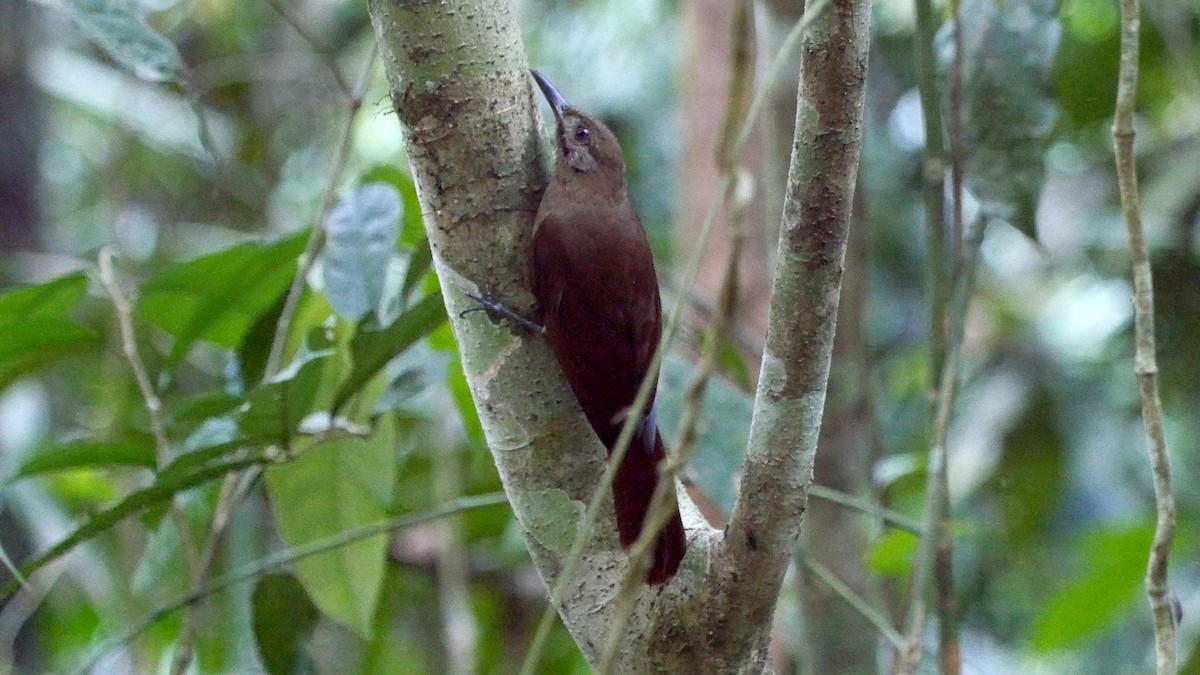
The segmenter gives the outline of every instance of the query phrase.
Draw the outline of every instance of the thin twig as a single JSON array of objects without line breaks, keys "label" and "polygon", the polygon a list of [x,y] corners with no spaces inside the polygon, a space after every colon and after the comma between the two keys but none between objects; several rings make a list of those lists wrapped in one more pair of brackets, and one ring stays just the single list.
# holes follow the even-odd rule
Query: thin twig
[{"label": "thin twig", "polygon": [[1177,668],[1177,649],[1175,601],[1168,579],[1168,560],[1174,537],[1176,510],[1170,476],[1169,455],[1166,443],[1162,408],[1158,389],[1155,338],[1152,270],[1141,221],[1136,165],[1134,151],[1136,101],[1139,70],[1139,0],[1121,0],[1121,33],[1117,96],[1113,127],[1116,165],[1121,204],[1130,242],[1135,314],[1135,341],[1134,370],[1141,400],[1142,414],[1153,478],[1156,509],[1156,524],[1145,576],[1145,585],[1153,616],[1157,674],[1173,675]]},{"label": "thin twig", "polygon": [[730,83],[720,131],[715,161],[722,173],[735,179],[721,196],[721,203],[730,236],[724,271],[708,333],[695,373],[684,393],[684,403],[675,451],[685,457],[691,455],[695,443],[705,389],[722,350],[728,341],[737,306],[740,258],[745,239],[744,219],[753,191],[751,180],[738,165],[737,145],[740,120],[746,118],[753,88],[756,42],[753,3],[748,0],[741,0],[734,7]]},{"label": "thin twig", "polygon": [[882,636],[886,639],[897,649],[902,649],[904,645],[904,638],[891,624],[885,616],[841,580],[831,571],[811,556],[804,556],[803,563],[817,578],[828,586],[837,595],[876,628]]},{"label": "thin twig", "polygon": [[940,477],[946,461],[946,441],[957,388],[966,318],[973,289],[979,251],[987,225],[987,219],[975,224],[970,236],[965,238],[963,267],[947,309],[952,329],[938,387],[927,471],[926,496],[921,528],[923,532],[914,561],[910,593],[910,603],[905,623],[906,635],[905,649],[898,654],[893,669],[894,673],[916,673],[920,665],[922,636],[925,616],[925,596],[934,574],[938,543],[942,535],[936,530],[949,526],[941,509],[949,498],[942,493],[946,486]]},{"label": "thin twig", "polygon": [[174,612],[194,604],[208,596],[240,583],[259,577],[268,571],[293,564],[298,561],[384,533],[413,527],[477,508],[508,503],[503,491],[481,495],[460,498],[436,508],[416,515],[407,514],[385,521],[348,530],[329,537],[275,553],[219,576],[175,601],[159,609],[121,633],[96,645],[73,672],[81,675],[92,671],[106,654],[121,645],[126,644]]},{"label": "thin twig", "polygon": [[6,571],[10,573],[21,588],[28,590],[30,589],[29,581],[22,573],[2,546],[0,546],[0,563]]},{"label": "thin twig", "polygon": [[[947,328],[950,279],[947,251],[944,190],[947,165],[939,89],[934,52],[934,36],[939,22],[931,0],[916,0],[916,38],[914,42],[914,61],[924,123],[925,143],[922,168],[927,238],[926,285],[929,298],[928,324],[930,347],[929,353],[931,446],[927,476],[922,538],[910,583],[905,631],[910,642],[896,657],[894,667],[897,673],[919,665],[920,643],[925,614],[925,592],[937,556],[941,519],[938,514],[946,504],[945,463],[942,446],[933,439],[936,435],[938,411],[947,398],[944,374],[949,365]],[[915,656],[917,663],[910,663]]]},{"label": "thin twig", "polygon": [[[170,461],[170,449],[162,414],[162,403],[150,379],[147,369],[138,349],[132,318],[132,307],[116,280],[113,268],[111,247],[105,246],[100,252],[98,260],[99,278],[115,307],[124,356],[132,371],[149,417],[152,434],[155,439],[157,469],[161,471]],[[185,552],[190,580],[194,585],[202,576],[201,561],[184,512],[174,496],[171,500],[170,512]],[[192,657],[196,619],[193,612],[185,619],[175,654],[173,672],[183,672],[177,665],[182,662],[185,669]]]},{"label": "thin twig", "polygon": [[170,449],[162,413],[162,402],[151,381],[145,364],[140,354],[132,321],[132,307],[115,278],[112,260],[113,254],[110,246],[105,246],[100,251],[98,258],[99,279],[114,305],[120,334],[123,354],[133,374],[147,412],[152,433],[155,440],[156,460],[157,468],[162,469],[170,462]]},{"label": "thin twig", "polygon": [[[98,259],[99,279],[114,305],[121,339],[123,354],[133,374],[147,413],[152,433],[155,440],[156,464],[158,470],[165,468],[171,461],[170,447],[163,418],[163,404],[152,383],[146,365],[140,354],[132,317],[133,309],[115,277],[112,258],[113,254],[110,245],[101,249]],[[194,573],[198,562],[196,544],[187,523],[186,514],[173,498],[171,510],[190,570]]]},{"label": "thin twig", "polygon": [[745,240],[744,219],[751,196],[750,179],[735,168],[734,185],[724,196],[725,207],[730,233],[730,239],[723,279],[718,294],[716,312],[713,317],[694,374],[683,394],[683,409],[678,427],[678,435],[675,445],[677,454],[690,457],[695,448],[698,424],[701,418],[703,409],[703,399],[707,384],[716,368],[723,348],[727,345],[736,310],[739,268],[739,261]]},{"label": "thin twig", "polygon": [[716,161],[728,179],[720,199],[730,234],[724,273],[717,300],[717,307],[693,376],[685,390],[675,453],[664,460],[658,470],[659,477],[647,511],[648,515],[642,531],[629,552],[632,563],[626,570],[612,614],[607,642],[597,670],[602,675],[611,673],[646,570],[650,565],[659,532],[671,518],[678,507],[674,488],[676,472],[687,464],[696,448],[697,426],[702,414],[704,393],[726,342],[736,307],[738,282],[739,261],[744,240],[744,218],[751,194],[748,177],[744,176],[733,154],[738,121],[744,117],[752,87],[754,44],[752,2],[744,0],[735,6],[732,74]]},{"label": "thin twig", "polygon": [[285,22],[295,30],[305,42],[307,42],[323,61],[327,69],[333,76],[340,90],[352,105],[357,100],[356,89],[351,83],[346,80],[329,47],[322,41],[293,13],[292,9],[278,0],[266,0]]},{"label": "thin twig", "polygon": [[931,345],[930,363],[931,383],[940,381],[940,370],[945,358],[947,328],[944,320],[950,285],[947,258],[944,187],[947,165],[938,78],[934,53],[934,37],[938,24],[938,16],[932,5],[932,0],[915,0],[917,35],[914,41],[914,60],[924,125],[925,144],[921,172],[924,185],[928,257],[926,267],[928,291],[930,295],[929,326]]},{"label": "thin twig", "polygon": [[895,527],[909,532],[920,537],[923,531],[921,523],[895,511],[883,507],[871,500],[857,497],[814,483],[810,488],[810,496],[835,504],[859,511],[864,514],[880,520]]},{"label": "thin twig", "polygon": [[[531,675],[535,673],[566,589],[582,558],[584,548],[599,516],[599,512],[611,492],[612,481],[628,446],[639,418],[655,388],[656,378],[667,346],[674,336],[686,299],[686,294],[679,294],[665,323],[662,337],[638,394],[631,406],[621,433],[606,463],[606,468],[581,520],[571,549],[563,561],[561,571],[551,592],[546,610],[542,614],[521,670],[522,675]],[[737,143],[733,146],[732,157],[739,156],[748,141],[765,96],[765,90],[782,70],[788,52],[793,49],[811,22],[825,10],[831,0],[816,0],[800,19],[773,62],[742,124]],[[716,222],[721,196],[733,188],[735,177],[727,175],[711,201],[694,250],[683,273],[680,288],[691,288],[698,274],[703,252]]]},{"label": "thin twig", "polygon": [[805,8],[805,12],[793,27],[782,43],[773,60],[761,78],[762,83],[750,104],[730,156],[731,160],[736,160],[747,145],[754,130],[756,121],[771,92],[771,86],[785,69],[792,55],[812,21],[826,10],[830,0],[816,0]]},{"label": "thin twig", "polygon": [[[958,609],[953,570],[953,539],[951,529],[951,511],[949,481],[949,454],[943,449],[943,458],[939,465],[939,517],[936,532],[936,550],[934,558],[934,581],[937,603],[939,646],[939,662],[942,675],[957,675],[961,670],[961,663],[958,631]],[[965,272],[963,197],[962,95],[963,83],[962,61],[963,43],[961,12],[961,1],[953,0],[951,4],[954,47],[949,92],[949,139],[951,182],[951,224],[953,255],[953,278],[957,283]],[[965,322],[966,303],[962,307],[963,314],[944,317],[942,326],[957,320],[960,328]],[[938,389],[937,396],[952,397],[954,392]],[[961,341],[961,334],[955,334],[954,339]],[[946,307],[951,311],[957,307]]]},{"label": "thin twig", "polygon": [[291,325],[306,283],[307,277],[323,247],[325,242],[324,222],[335,201],[338,183],[349,155],[353,133],[354,121],[362,105],[363,96],[378,50],[377,44],[372,49],[362,73],[349,99],[349,108],[344,127],[341,131],[331,172],[331,177],[322,196],[313,230],[300,259],[300,266],[289,288],[276,328],[264,371],[264,381],[279,372]]}]

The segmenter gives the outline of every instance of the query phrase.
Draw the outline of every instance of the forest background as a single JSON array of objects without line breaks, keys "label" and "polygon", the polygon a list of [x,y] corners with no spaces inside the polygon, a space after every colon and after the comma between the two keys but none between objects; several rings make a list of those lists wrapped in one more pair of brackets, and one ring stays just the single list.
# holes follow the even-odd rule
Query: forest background
[{"label": "forest background", "polygon": [[[0,531],[7,599],[0,611],[0,662],[19,672],[65,671],[96,660],[115,671],[150,672],[193,648],[201,672],[289,671],[303,663],[324,672],[514,672],[523,660],[546,597],[500,489],[449,328],[365,3],[70,0],[48,4],[0,3],[0,275]],[[987,223],[963,333],[961,387],[948,430],[948,496],[964,668],[969,672],[1131,672],[1154,662],[1152,624],[1141,587],[1156,511],[1133,367],[1130,261],[1112,157],[1111,125],[1117,84],[1118,8],[1106,0],[963,2],[963,125],[970,163],[966,220]],[[881,0],[873,4],[863,148],[834,362],[815,474],[828,496],[812,495],[802,547],[777,609],[774,659],[788,672],[864,672],[883,652],[878,619],[900,626],[926,491],[932,373],[925,129],[914,54],[920,45],[913,2]],[[730,75],[733,2],[526,2],[517,4],[529,59],[582,108],[600,114],[623,141],[633,198],[654,245],[667,306],[683,293],[689,311],[663,372],[660,419],[673,439],[733,241],[728,221],[719,224],[693,289],[677,285],[720,179],[715,152]],[[1183,672],[1200,672],[1200,578],[1194,526],[1200,491],[1200,9],[1185,0],[1168,0],[1145,8],[1136,130],[1143,213],[1155,276],[1160,379],[1181,521],[1172,564]],[[736,321],[707,392],[689,477],[728,513],[748,431],[795,109],[795,63],[774,80],[743,164],[744,234]],[[761,3],[754,18],[758,74],[763,75],[798,16],[785,3]],[[571,636],[557,625],[541,661],[546,672],[588,672]],[[938,81],[950,82],[950,6],[936,5]],[[300,260],[310,260],[289,330],[276,334]],[[399,530],[333,546],[328,539],[390,520]],[[319,256],[302,257],[317,222],[330,234]],[[210,594],[185,608],[198,565]],[[884,504],[910,527],[897,527],[861,504]],[[330,548],[295,562],[289,556],[314,541]]]}]

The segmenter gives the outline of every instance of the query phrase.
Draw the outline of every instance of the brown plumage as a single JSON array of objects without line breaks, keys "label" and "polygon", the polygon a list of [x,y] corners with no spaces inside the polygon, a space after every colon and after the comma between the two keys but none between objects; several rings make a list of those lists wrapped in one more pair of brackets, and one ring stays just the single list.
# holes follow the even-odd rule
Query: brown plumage
[{"label": "brown plumage", "polygon": [[[554,111],[557,123],[557,154],[554,172],[536,215],[531,262],[532,284],[546,338],[593,429],[611,453],[629,409],[648,370],[662,333],[661,304],[653,260],[646,234],[627,197],[623,157],[615,136],[604,124],[567,103],[539,73],[532,74]],[[664,447],[656,426],[652,398],[613,481],[613,495],[621,546],[631,546],[640,532],[657,480],[657,465],[664,456]],[[662,584],[675,574],[686,550],[686,539],[678,509],[659,534],[647,583]]]}]

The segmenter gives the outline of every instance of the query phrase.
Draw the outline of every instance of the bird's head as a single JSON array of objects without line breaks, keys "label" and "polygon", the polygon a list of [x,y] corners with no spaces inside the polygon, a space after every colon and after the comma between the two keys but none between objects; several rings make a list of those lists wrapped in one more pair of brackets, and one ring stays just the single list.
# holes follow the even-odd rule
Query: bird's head
[{"label": "bird's head", "polygon": [[555,171],[561,173],[564,167],[575,173],[590,174],[614,174],[623,178],[625,169],[621,150],[616,137],[606,125],[567,102],[550,82],[537,71],[531,70],[532,75],[553,111],[557,125],[558,154]]}]

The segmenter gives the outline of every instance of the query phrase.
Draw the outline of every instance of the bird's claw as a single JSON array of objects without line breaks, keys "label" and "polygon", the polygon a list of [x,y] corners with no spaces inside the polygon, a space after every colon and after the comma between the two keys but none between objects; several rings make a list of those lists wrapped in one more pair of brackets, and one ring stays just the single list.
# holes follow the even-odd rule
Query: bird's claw
[{"label": "bird's claw", "polygon": [[542,335],[546,332],[544,326],[520,314],[495,298],[489,289],[478,295],[464,290],[463,294],[477,302],[479,306],[462,310],[459,314],[460,318],[465,318],[468,314],[479,311],[484,311],[493,322],[498,322],[502,319],[506,318],[524,331],[536,335]]}]

